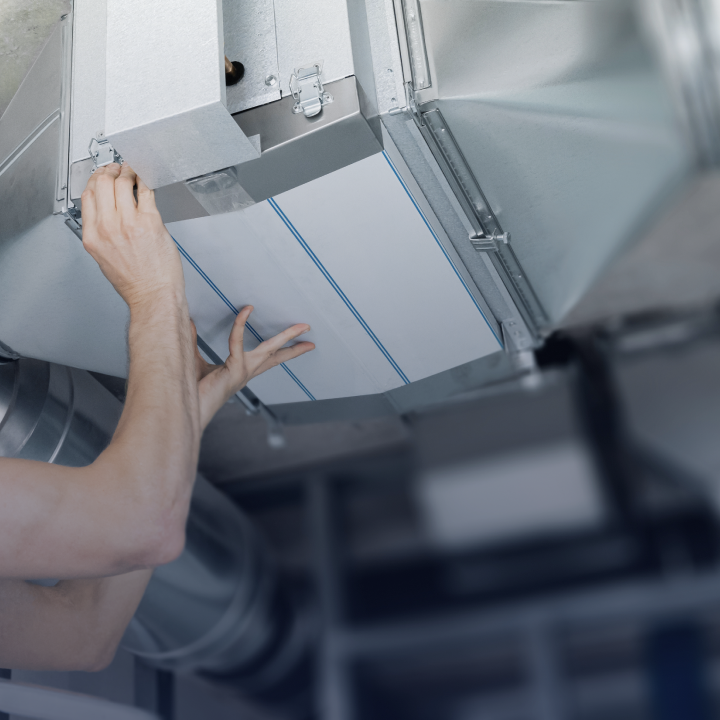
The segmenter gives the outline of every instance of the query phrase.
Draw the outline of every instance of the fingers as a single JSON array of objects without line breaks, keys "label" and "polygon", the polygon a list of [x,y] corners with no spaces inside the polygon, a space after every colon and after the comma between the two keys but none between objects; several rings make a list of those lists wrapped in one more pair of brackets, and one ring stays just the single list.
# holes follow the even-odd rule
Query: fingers
[{"label": "fingers", "polygon": [[252,305],[247,305],[240,310],[234,322],[229,339],[229,348],[231,356],[240,357],[244,351],[243,342],[244,330],[246,323],[254,309]]},{"label": "fingers", "polygon": [[137,211],[137,207],[134,196],[134,187],[136,183],[136,173],[125,163],[122,164],[118,178],[115,181],[115,196],[116,206],[122,215],[131,218]]},{"label": "fingers", "polygon": [[310,326],[306,324],[296,324],[260,344],[253,352],[256,353],[264,353],[269,355],[276,352],[286,344],[300,335],[310,330]]},{"label": "fingers", "polygon": [[100,217],[112,217],[116,210],[115,185],[115,181],[120,173],[120,166],[115,163],[100,167],[93,176],[95,181],[94,190],[96,200],[97,210]]},{"label": "fingers", "polygon": [[298,343],[290,347],[281,349],[270,356],[258,369],[253,375],[256,376],[269,369],[276,366],[289,361],[315,349],[314,343],[305,341]]},{"label": "fingers", "polygon": [[94,182],[92,187],[89,182],[82,194],[81,199],[81,203],[83,230],[90,230],[91,232],[95,229],[97,221],[97,209],[94,190]]},{"label": "fingers", "polygon": [[138,176],[136,180],[137,188],[137,207],[142,212],[156,212],[157,210],[154,197],[154,191],[149,188]]}]

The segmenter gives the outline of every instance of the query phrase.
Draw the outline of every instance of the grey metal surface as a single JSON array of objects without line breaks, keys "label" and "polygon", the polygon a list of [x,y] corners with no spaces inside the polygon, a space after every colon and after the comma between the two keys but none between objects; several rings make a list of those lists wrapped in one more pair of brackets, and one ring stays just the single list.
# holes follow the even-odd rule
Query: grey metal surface
[{"label": "grey metal surface", "polygon": [[430,69],[422,18],[422,10],[420,0],[402,0],[402,22],[404,26],[407,43],[407,49],[413,88],[416,92],[433,87],[432,78],[433,74]]},{"label": "grey metal surface", "polygon": [[510,353],[499,352],[381,394],[352,397],[333,400],[321,400],[310,404],[306,403],[281,404],[272,406],[273,411],[281,421],[290,424],[316,423],[371,419],[385,416],[400,415],[457,401],[462,401],[512,388],[520,388],[531,373],[529,368],[517,367]]},{"label": "grey metal surface", "polygon": [[[324,107],[322,113],[311,119],[291,113],[294,100],[290,97],[232,116],[247,136],[260,135],[262,150],[261,157],[236,166],[237,179],[242,189],[256,203],[320,177],[379,152],[383,149],[361,111],[358,89],[354,78],[350,77],[327,85],[325,89],[333,95],[334,101]],[[165,222],[206,216],[209,212],[191,193],[184,183],[178,183],[159,189],[156,193],[157,203]],[[77,197],[83,185],[73,185],[73,196]]]},{"label": "grey metal surface", "polygon": [[0,246],[0,338],[22,356],[42,359],[122,377],[127,376],[127,355],[126,332],[128,317],[128,308],[102,274],[98,266],[60,216],[49,216],[24,234]]},{"label": "grey metal surface", "polygon": [[116,399],[86,372],[37,360],[21,359],[0,366],[0,396],[6,400],[0,400],[0,455],[4,457],[16,457],[74,467],[89,465],[109,443],[123,408]]},{"label": "grey metal surface", "polygon": [[560,320],[580,298],[603,267],[674,188],[681,183],[692,161],[675,126],[671,104],[659,73],[641,39],[629,3],[501,2],[491,0],[440,2],[422,0],[421,7],[434,87],[418,93],[418,103],[434,99],[504,230],[511,232],[513,249],[552,322]]},{"label": "grey metal surface", "polygon": [[60,108],[62,68],[61,58],[62,54],[62,30],[59,22],[53,31],[20,87],[0,119],[0,168],[4,167],[4,162],[12,154]]},{"label": "grey metal surface", "polygon": [[468,237],[473,233],[473,228],[436,160],[408,112],[382,116],[383,125],[436,217],[442,226],[459,257],[471,276],[497,321],[513,331],[513,344],[518,350],[533,346],[534,341],[518,309],[485,253],[477,253],[472,247]]},{"label": "grey metal surface", "polygon": [[720,23],[720,7],[713,0],[706,2],[655,0],[644,0],[640,4],[648,28],[674,93],[676,107],[700,162],[707,166],[717,166],[720,161],[720,47],[720,36],[717,29]]},{"label": "grey metal surface", "polygon": [[363,89],[368,109],[364,111],[368,118],[397,109],[405,105],[405,94],[403,80],[403,69],[400,55],[393,0],[348,0],[347,4],[354,73]]},{"label": "grey metal surface", "polygon": [[28,140],[0,169],[0,198],[2,198],[3,208],[0,218],[0,258],[4,257],[19,234],[53,213],[58,164],[58,149],[60,145],[60,114],[55,112]]},{"label": "grey metal surface", "polygon": [[296,68],[319,62],[323,63],[322,82],[328,83],[354,74],[347,7],[345,0],[306,0],[300,3],[295,0],[274,0],[280,89],[284,98],[290,94],[289,87],[290,77]]},{"label": "grey metal surface", "polygon": [[[60,135],[60,106],[63,60],[59,29],[47,45],[0,123],[15,117],[14,106],[35,108],[35,115],[26,116],[25,140],[13,157],[13,161],[0,167],[0,196],[3,202],[0,224],[0,336],[5,344],[21,355],[122,376],[126,374],[127,360],[126,335],[127,309],[76,237],[65,225],[62,216],[54,215],[58,173],[62,143]],[[39,96],[54,99],[49,108]]]},{"label": "grey metal surface", "polygon": [[69,12],[72,4],[70,0],[4,0],[0,5],[0,57],[2,57],[2,73],[0,77],[0,117],[5,111],[61,16]]},{"label": "grey metal surface", "polygon": [[717,278],[720,265],[720,208],[717,200],[720,195],[720,173],[708,172],[697,175],[676,197],[669,200],[656,216],[623,253],[613,259],[563,321],[562,326],[571,327],[618,320],[622,316],[649,312],[687,310],[716,303],[720,295]]},{"label": "grey metal surface", "polygon": [[[691,160],[674,123],[671,106],[657,70],[640,38],[629,3],[497,2],[435,2],[423,0],[422,12],[433,87],[415,94],[420,109],[438,108],[502,227],[512,235],[511,246],[520,263],[514,270],[501,261],[497,269],[506,275],[526,275],[552,321],[558,321],[582,295],[598,273],[652,211],[683,179]],[[509,54],[500,49],[509,47],[519,50]]]},{"label": "grey metal surface", "polygon": [[276,100],[281,98],[274,7],[273,0],[255,0],[251,3],[240,0],[223,0],[223,13],[224,53],[232,61],[240,61],[245,67],[245,75],[238,84],[226,88],[228,112],[235,113]]},{"label": "grey metal surface", "polygon": [[222,11],[218,0],[183,0],[179,2],[155,2],[149,5],[141,0],[107,0],[107,32],[105,110],[105,135],[126,161],[132,166],[151,188],[156,188],[240,163],[258,157],[258,151],[233,121],[226,108],[222,38]]},{"label": "grey metal surface", "polygon": [[256,202],[273,196],[379,152],[382,148],[361,112],[357,86],[354,77],[326,85],[326,90],[333,95],[334,101],[324,107],[319,115],[310,119],[292,113],[293,97],[234,116],[236,121],[248,136],[260,133],[263,150],[262,157],[237,167],[239,182]]},{"label": "grey metal surface", "polygon": [[72,88],[71,142],[70,159],[73,163],[89,157],[88,145],[93,137],[105,128],[105,78],[106,62],[107,6],[105,1],[91,0],[74,0],[73,14],[74,18]]}]

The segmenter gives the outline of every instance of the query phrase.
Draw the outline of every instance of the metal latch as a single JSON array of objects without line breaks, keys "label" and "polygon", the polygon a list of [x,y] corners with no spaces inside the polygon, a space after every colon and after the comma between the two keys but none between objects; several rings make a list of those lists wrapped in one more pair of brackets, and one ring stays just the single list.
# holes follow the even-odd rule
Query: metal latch
[{"label": "metal latch", "polygon": [[81,215],[76,207],[69,207],[64,211],[65,223],[68,228],[82,241],[82,234]]},{"label": "metal latch", "polygon": [[89,147],[89,151],[93,161],[94,167],[92,172],[101,167],[114,163],[122,164],[122,158],[104,136],[102,133],[98,133],[96,137],[91,140]]},{"label": "metal latch", "polygon": [[474,249],[479,252],[496,252],[499,248],[499,243],[508,244],[511,238],[510,233],[506,232],[500,233],[495,232],[491,235],[477,236],[470,236],[470,241]]},{"label": "metal latch", "polygon": [[317,63],[307,68],[297,68],[290,79],[290,90],[295,101],[291,112],[297,114],[302,113],[308,118],[315,116],[320,113],[324,105],[332,102],[333,98],[331,94],[325,92],[320,78],[322,67],[322,63]]}]

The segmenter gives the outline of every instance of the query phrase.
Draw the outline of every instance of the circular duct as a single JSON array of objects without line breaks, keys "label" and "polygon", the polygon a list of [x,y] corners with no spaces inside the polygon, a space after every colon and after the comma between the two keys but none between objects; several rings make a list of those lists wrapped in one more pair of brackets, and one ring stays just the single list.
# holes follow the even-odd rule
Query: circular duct
[{"label": "circular duct", "polygon": [[[296,716],[305,713],[312,672],[311,632],[306,613],[298,613],[278,581],[266,550],[250,522],[228,497],[199,475],[194,488],[187,526],[185,549],[177,560],[156,569],[138,609],[123,639],[122,646],[150,665],[164,669],[200,673],[219,682],[234,685],[241,692],[279,704]],[[0,363],[0,456],[24,458],[78,467],[90,464],[109,443],[123,408],[120,402],[87,372],[36,360],[24,359]]]}]

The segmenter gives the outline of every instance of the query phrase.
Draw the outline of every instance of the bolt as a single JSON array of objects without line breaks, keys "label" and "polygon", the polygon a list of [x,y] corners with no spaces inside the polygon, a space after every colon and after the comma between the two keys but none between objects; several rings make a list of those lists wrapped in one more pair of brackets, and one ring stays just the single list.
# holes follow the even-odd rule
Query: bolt
[{"label": "bolt", "polygon": [[264,83],[265,81],[266,86],[271,87],[277,84],[278,81],[276,76],[272,74],[271,74],[266,77]]}]

